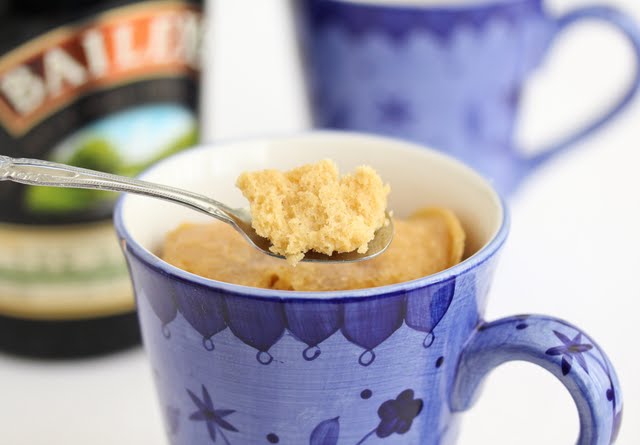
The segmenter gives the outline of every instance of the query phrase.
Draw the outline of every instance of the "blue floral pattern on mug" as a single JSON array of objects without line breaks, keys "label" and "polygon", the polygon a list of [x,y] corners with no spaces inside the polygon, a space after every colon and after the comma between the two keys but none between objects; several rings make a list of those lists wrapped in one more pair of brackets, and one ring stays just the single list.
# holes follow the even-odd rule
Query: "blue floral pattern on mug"
[{"label": "blue floral pattern on mug", "polygon": [[[610,434],[606,443],[611,444],[615,442],[620,428],[623,410],[616,397],[620,392],[615,374],[604,352],[584,333],[565,321],[542,316],[522,315],[503,319],[492,323],[481,323],[477,329],[480,335],[471,342],[470,350],[492,348],[507,341],[523,344],[527,344],[532,340],[546,345],[543,353],[535,362],[540,364],[552,362],[551,368],[557,366],[562,377],[570,380],[577,378],[602,400],[606,400],[610,404],[606,408],[602,406],[598,421],[608,424]],[[462,387],[473,387],[489,368],[480,358],[471,354],[467,357],[463,356],[461,367],[465,372],[459,378]],[[454,405],[466,406],[470,401],[468,392],[462,401],[454,396]],[[503,354],[501,359],[495,359],[499,363],[509,360],[508,354]],[[471,372],[477,359],[481,365]],[[549,348],[549,338],[553,345]],[[593,377],[594,371],[599,377]],[[573,366],[575,361],[579,366]]]},{"label": "blue floral pattern on mug", "polygon": [[335,417],[321,422],[315,427],[311,434],[309,441],[309,445],[335,445],[338,443],[340,426],[339,417]]},{"label": "blue floral pattern on mug", "polygon": [[[362,366],[370,366],[376,359],[375,349],[401,327],[404,323],[412,329],[426,333],[422,347],[429,348],[435,339],[434,330],[447,312],[455,292],[455,280],[450,280],[437,286],[424,290],[419,298],[413,298],[407,301],[402,295],[356,304],[337,305],[323,302],[308,304],[262,302],[255,300],[240,300],[198,291],[185,294],[170,283],[164,283],[161,311],[157,311],[158,303],[150,305],[159,319],[164,333],[170,332],[169,327],[177,313],[182,313],[187,322],[202,336],[202,346],[212,352],[215,348],[212,337],[228,328],[240,340],[257,351],[255,360],[264,365],[272,364],[274,358],[269,351],[286,332],[307,345],[301,354],[304,360],[313,361],[321,355],[320,344],[339,331],[351,343],[363,349],[357,361]],[[157,299],[157,294],[146,293],[149,300]],[[165,335],[167,341],[171,341],[170,335]],[[149,288],[153,291],[157,289],[157,285]]]},{"label": "blue floral pattern on mug", "polygon": [[[360,445],[364,443],[374,434],[383,439],[388,437],[395,433],[401,435],[407,433],[411,427],[413,421],[421,412],[424,405],[422,399],[414,399],[414,392],[411,388],[403,391],[394,399],[385,401],[378,409],[378,415],[380,419],[378,426],[363,436],[355,445]],[[309,442],[310,445],[334,445],[338,444],[340,427],[339,417],[335,417],[321,422],[315,427],[311,434]]]},{"label": "blue floral pattern on mug", "polygon": [[572,362],[574,358],[580,365],[584,371],[588,373],[588,367],[585,358],[583,354],[593,349],[593,345],[586,343],[582,343],[582,333],[577,333],[573,339],[571,339],[561,332],[555,331],[553,332],[563,344],[560,346],[552,347],[546,351],[546,354],[554,356],[562,355],[562,371],[564,375],[568,374],[571,370],[572,366]]},{"label": "blue floral pattern on mug", "polygon": [[225,435],[224,430],[234,432],[239,431],[225,418],[235,412],[235,410],[225,409],[215,409],[212,400],[206,387],[202,384],[202,400],[187,388],[187,392],[193,402],[197,406],[197,411],[193,412],[188,418],[193,421],[200,421],[205,422],[211,440],[215,443],[219,434],[219,436],[226,445],[229,445],[229,441]]},{"label": "blue floral pattern on mug", "polygon": [[[301,25],[309,88],[315,125],[322,128],[348,129],[404,138],[443,150],[501,181],[514,181],[526,166],[517,164],[520,156],[514,148],[514,136],[522,89],[532,70],[539,65],[556,30],[556,24],[544,14],[538,1],[507,2],[498,8],[477,7],[446,9],[380,7],[324,0],[303,0]],[[517,170],[510,173],[508,165]]]},{"label": "blue floral pattern on mug", "polygon": [[597,130],[628,106],[640,87],[640,71],[617,104],[601,113],[598,119],[535,156],[527,157],[517,145],[515,139],[523,90],[532,74],[542,63],[551,43],[570,25],[584,19],[602,21],[619,29],[631,42],[640,60],[640,32],[625,14],[611,8],[595,7],[576,10],[560,18],[550,15],[541,0],[524,0],[448,7],[444,1],[440,6],[377,4],[331,0],[300,0],[298,19],[314,123],[319,128],[346,129],[398,137],[422,143],[450,154],[464,161],[492,179],[501,192],[510,193],[528,171],[551,156]]},{"label": "blue floral pattern on mug", "polygon": [[[270,291],[207,280],[174,268],[153,255],[154,245],[142,244],[129,233],[127,219],[139,213],[140,206],[131,206],[127,195],[116,208],[116,225],[132,276],[144,345],[150,361],[171,445],[291,444],[334,445],[404,444],[447,445],[455,442],[459,415],[467,409],[484,376],[502,362],[519,358],[541,366],[556,376],[578,401],[582,433],[579,445],[608,445],[616,437],[622,413],[622,394],[612,365],[594,340],[566,322],[545,316],[519,316],[485,324],[482,319],[497,258],[507,234],[508,217],[500,199],[485,186],[476,195],[472,186],[467,191],[477,209],[484,199],[496,233],[487,235],[484,247],[460,264],[440,274],[405,283],[369,289],[327,293]],[[393,150],[388,154],[412,153],[412,162],[442,162],[441,168],[456,163],[399,142],[367,136],[350,136],[365,153],[370,143],[379,148],[398,145],[407,150]],[[346,136],[327,133],[296,139],[302,141],[341,142]],[[224,150],[201,148],[178,156],[204,156],[211,160]]]},{"label": "blue floral pattern on mug", "polygon": [[394,400],[389,400],[383,403],[378,410],[378,414],[381,420],[375,431],[377,436],[384,439],[394,433],[402,435],[406,433],[411,427],[413,420],[421,413],[423,406],[423,401],[420,399],[414,399],[414,392],[410,388],[397,395],[399,396]]},{"label": "blue floral pattern on mug", "polygon": [[583,340],[584,333],[577,331],[573,336],[573,338],[557,330],[553,330],[554,335],[559,339],[562,344],[548,349],[545,354],[552,356],[562,356],[561,363],[562,374],[565,375],[571,373],[573,360],[577,362],[585,373],[589,374],[589,367],[587,360],[593,361],[601,370],[607,376],[609,385],[606,389],[605,397],[611,403],[611,407],[613,414],[612,443],[614,442],[618,434],[622,418],[622,408],[617,405],[616,395],[616,390],[607,360],[602,351],[587,340]]}]

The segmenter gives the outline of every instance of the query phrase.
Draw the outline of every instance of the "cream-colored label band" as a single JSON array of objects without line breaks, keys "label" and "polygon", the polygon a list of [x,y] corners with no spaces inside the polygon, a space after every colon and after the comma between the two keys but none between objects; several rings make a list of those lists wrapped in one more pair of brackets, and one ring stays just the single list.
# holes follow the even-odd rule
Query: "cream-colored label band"
[{"label": "cream-colored label band", "polygon": [[0,314],[31,319],[69,319],[94,317],[118,314],[133,310],[134,302],[126,265],[111,222],[58,227],[29,227],[0,224]]}]

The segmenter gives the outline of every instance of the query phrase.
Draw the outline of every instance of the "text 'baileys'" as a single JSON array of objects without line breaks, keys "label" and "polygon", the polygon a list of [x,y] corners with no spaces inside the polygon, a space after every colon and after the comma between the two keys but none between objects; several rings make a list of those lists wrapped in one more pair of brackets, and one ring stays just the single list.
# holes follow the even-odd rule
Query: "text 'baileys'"
[{"label": "text 'baileys'", "polygon": [[[37,9],[28,1],[10,1],[0,12],[0,154],[44,159],[121,175],[136,175],[157,160],[195,144],[198,139],[198,106],[202,28],[202,6],[200,1],[99,1],[59,0],[55,2],[39,2]],[[117,349],[138,342],[138,332],[128,274],[110,222],[115,194],[92,190],[62,189],[2,183],[0,187],[0,348],[24,354],[44,356],[66,356],[95,354]]]}]

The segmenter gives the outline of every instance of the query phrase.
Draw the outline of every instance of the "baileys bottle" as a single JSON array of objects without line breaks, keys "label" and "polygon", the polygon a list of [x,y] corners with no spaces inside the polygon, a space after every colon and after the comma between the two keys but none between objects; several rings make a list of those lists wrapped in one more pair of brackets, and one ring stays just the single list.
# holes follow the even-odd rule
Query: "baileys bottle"
[{"label": "baileys bottle", "polygon": [[[122,175],[135,175],[159,159],[195,144],[198,139],[198,89],[200,69],[199,56],[203,25],[200,1],[47,0],[4,0],[0,5],[0,153],[15,157],[39,158]],[[59,357],[103,353],[137,343],[139,338],[131,287],[126,267],[110,221],[116,195],[102,191],[38,187],[5,182],[0,184],[0,349],[28,355]]]}]

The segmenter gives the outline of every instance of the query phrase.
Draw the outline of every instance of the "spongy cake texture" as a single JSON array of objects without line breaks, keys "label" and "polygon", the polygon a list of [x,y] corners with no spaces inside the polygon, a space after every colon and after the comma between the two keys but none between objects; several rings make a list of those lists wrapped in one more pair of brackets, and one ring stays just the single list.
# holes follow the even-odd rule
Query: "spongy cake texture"
[{"label": "spongy cake texture", "polygon": [[293,268],[284,261],[261,253],[251,246],[229,225],[219,222],[200,224],[184,224],[166,236],[162,258],[177,267],[195,274],[220,281],[253,287],[272,289],[304,291],[330,291],[376,287],[408,281],[430,275],[458,264],[462,259],[465,241],[465,234],[459,221],[451,211],[440,208],[428,208],[420,210],[406,220],[394,219],[395,235],[390,247],[378,257],[356,263],[336,264],[302,263]]},{"label": "spongy cake texture", "polygon": [[335,252],[365,252],[377,229],[387,223],[385,213],[390,188],[370,166],[358,166],[354,172],[341,177],[336,164],[330,160],[323,160],[316,163],[302,166],[287,172],[268,170],[242,173],[235,184],[249,201],[253,226],[257,233],[271,241],[273,252],[285,256],[293,265],[301,260],[306,252],[311,250],[329,255]]}]

